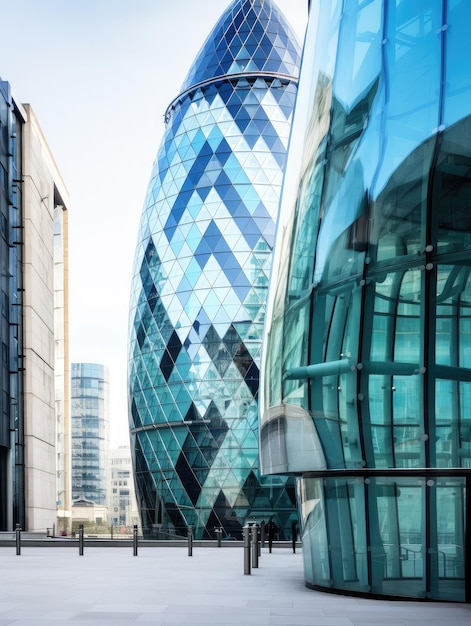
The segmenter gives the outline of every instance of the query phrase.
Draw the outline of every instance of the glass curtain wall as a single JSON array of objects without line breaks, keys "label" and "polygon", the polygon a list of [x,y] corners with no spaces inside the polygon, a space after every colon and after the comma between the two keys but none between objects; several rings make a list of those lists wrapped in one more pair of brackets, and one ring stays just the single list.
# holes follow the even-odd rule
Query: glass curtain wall
[{"label": "glass curtain wall", "polygon": [[[471,457],[471,259],[471,220],[469,212],[471,164],[471,75],[467,68],[471,45],[467,32],[471,21],[471,5],[463,0],[371,0],[320,0],[312,3],[275,255],[264,361],[261,443],[264,472],[276,472],[278,451],[284,444],[286,456],[302,453],[302,464],[297,468],[307,584],[319,587],[361,593],[461,601],[470,601],[470,573],[466,566],[466,532],[471,518],[466,503]],[[322,454],[306,455],[302,439],[288,439],[271,425],[281,414],[287,426],[301,411],[315,428]]]},{"label": "glass curtain wall", "polygon": [[185,535],[190,525],[196,538],[214,538],[215,528],[223,528],[224,537],[240,538],[246,521],[267,522],[272,515],[283,539],[291,536],[291,521],[296,518],[294,482],[290,478],[259,476],[258,407],[260,357],[276,220],[298,79],[300,54],[295,35],[275,4],[268,0],[234,0],[220,18],[193,63],[179,93],[167,109],[165,134],[154,165],[139,228],[131,291],[129,345],[129,408],[132,456],[143,531],[146,536]]},{"label": "glass curtain wall", "polygon": [[106,366],[93,363],[72,363],[71,384],[72,462],[72,500],[85,499],[99,505],[107,505],[109,438],[109,372]]},{"label": "glass curtain wall", "polygon": [[23,280],[22,197],[21,181],[22,173],[22,135],[23,119],[12,97],[9,83],[0,79],[0,260],[2,271],[0,280],[1,294],[0,334],[1,342],[0,386],[2,395],[0,418],[0,530],[10,530],[17,524],[25,528],[24,424],[23,393],[23,330],[22,307]]}]

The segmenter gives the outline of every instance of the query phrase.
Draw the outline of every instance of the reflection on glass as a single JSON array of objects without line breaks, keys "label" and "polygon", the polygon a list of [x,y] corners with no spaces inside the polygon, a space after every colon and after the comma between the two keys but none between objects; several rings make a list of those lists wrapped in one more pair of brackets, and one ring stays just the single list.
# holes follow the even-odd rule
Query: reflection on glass
[{"label": "reflection on glass", "polygon": [[371,594],[466,601],[463,560],[466,549],[466,471],[471,465],[471,220],[470,216],[471,142],[471,76],[466,65],[471,5],[463,0],[375,1],[346,0],[341,5],[321,0],[313,7],[306,41],[292,140],[297,152],[289,155],[281,205],[263,362],[261,424],[267,432],[283,414],[287,426],[277,434],[288,455],[303,451],[303,442],[294,443],[285,436],[299,409],[311,416],[328,468],[319,467],[317,455],[300,470],[301,509],[304,526],[306,582],[311,585]]}]

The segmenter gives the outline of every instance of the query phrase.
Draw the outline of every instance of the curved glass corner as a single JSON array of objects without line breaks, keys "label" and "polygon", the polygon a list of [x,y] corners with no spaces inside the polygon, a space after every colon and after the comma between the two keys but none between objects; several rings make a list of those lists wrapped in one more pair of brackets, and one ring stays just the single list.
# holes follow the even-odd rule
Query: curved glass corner
[{"label": "curved glass corner", "polygon": [[[275,408],[290,404],[309,414],[327,465],[322,470],[315,455],[297,471],[307,585],[355,594],[471,602],[470,548],[466,539],[471,519],[466,502],[470,487],[471,447],[471,220],[469,216],[469,183],[471,172],[471,78],[464,61],[469,44],[463,25],[471,23],[471,6],[463,0],[425,0],[419,3],[382,0],[331,2],[321,0],[312,4],[279,219],[266,328],[262,373],[261,432],[269,428]],[[302,451],[303,440],[290,441],[285,457]],[[267,438],[261,438],[262,459],[267,457]]]}]

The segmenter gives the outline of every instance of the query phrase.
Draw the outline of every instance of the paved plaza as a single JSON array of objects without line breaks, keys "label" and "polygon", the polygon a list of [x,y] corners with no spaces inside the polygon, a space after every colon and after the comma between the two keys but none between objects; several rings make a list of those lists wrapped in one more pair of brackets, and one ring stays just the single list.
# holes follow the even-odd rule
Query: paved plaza
[{"label": "paved plaza", "polygon": [[326,594],[307,589],[304,585],[302,557],[299,551],[295,554],[288,548],[276,548],[271,555],[263,548],[258,569],[252,569],[252,575],[244,575],[243,548],[238,546],[210,547],[194,547],[191,558],[186,547],[139,547],[138,556],[133,556],[133,547],[90,547],[85,545],[83,557],[75,547],[23,547],[19,557],[13,547],[0,547],[0,626],[41,626],[68,623],[74,626],[142,624],[146,623],[158,626],[181,624],[189,625],[246,626],[280,625],[293,626],[471,626],[471,606],[458,604],[381,601]]}]

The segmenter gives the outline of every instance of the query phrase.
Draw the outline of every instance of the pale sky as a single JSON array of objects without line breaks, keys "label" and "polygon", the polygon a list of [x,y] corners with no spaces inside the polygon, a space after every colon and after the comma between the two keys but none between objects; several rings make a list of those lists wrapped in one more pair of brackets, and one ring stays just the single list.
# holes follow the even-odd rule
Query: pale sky
[{"label": "pale sky", "polygon": [[[176,96],[196,55],[218,19],[229,4],[229,0],[69,0],[0,0],[1,34],[0,77],[10,83],[15,100],[32,105],[69,192],[70,332],[70,362],[94,362],[106,364],[110,370],[111,418],[111,445],[128,444],[127,397],[127,346],[128,310],[132,268],[139,221],[153,162],[164,133],[163,115],[167,106]],[[302,40],[306,23],[308,0],[277,0],[277,4]]]}]

